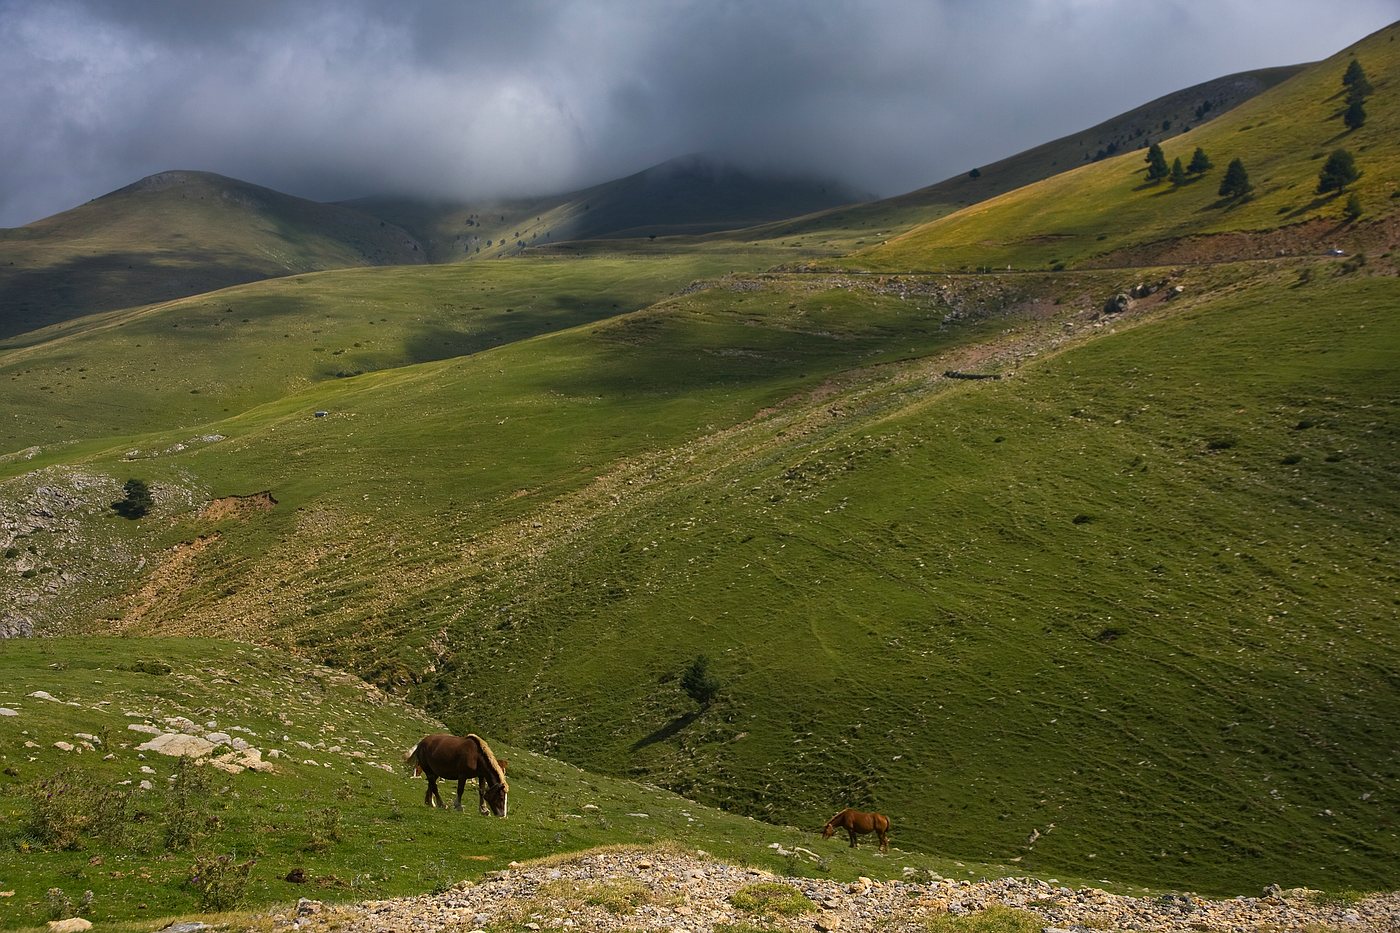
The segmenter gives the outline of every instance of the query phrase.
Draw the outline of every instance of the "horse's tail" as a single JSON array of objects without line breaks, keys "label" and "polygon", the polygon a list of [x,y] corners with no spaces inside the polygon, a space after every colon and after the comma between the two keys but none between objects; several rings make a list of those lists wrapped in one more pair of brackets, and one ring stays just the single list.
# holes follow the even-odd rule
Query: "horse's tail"
[{"label": "horse's tail", "polygon": [[494,754],[485,740],[474,734],[469,734],[467,738],[476,742],[492,776],[487,784],[498,785],[508,791],[508,785],[505,775],[505,770]]},{"label": "horse's tail", "polygon": [[403,759],[406,764],[411,760],[414,762],[413,777],[418,777],[423,773],[417,761],[416,757],[420,743],[417,743],[404,754]]}]

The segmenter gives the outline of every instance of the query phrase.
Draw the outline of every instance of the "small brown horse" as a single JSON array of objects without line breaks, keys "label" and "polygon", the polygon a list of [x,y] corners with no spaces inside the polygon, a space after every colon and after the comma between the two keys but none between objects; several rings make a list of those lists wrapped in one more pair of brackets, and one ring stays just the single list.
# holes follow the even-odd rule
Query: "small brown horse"
[{"label": "small brown horse", "polygon": [[505,762],[497,760],[486,742],[472,733],[464,738],[440,733],[426,736],[405,754],[405,761],[412,760],[415,765],[415,775],[420,772],[428,779],[424,805],[444,807],[437,785],[438,778],[457,781],[457,791],[453,809],[462,810],[461,803],[466,781],[472,777],[478,780],[479,809],[482,814],[491,813],[499,817],[507,817],[509,788],[505,775]]},{"label": "small brown horse", "polygon": [[882,852],[888,852],[890,825],[889,819],[882,814],[846,808],[834,815],[825,825],[822,830],[822,839],[829,839],[838,829],[845,828],[849,835],[850,847],[856,847],[858,834],[867,834],[873,831],[877,834]]}]

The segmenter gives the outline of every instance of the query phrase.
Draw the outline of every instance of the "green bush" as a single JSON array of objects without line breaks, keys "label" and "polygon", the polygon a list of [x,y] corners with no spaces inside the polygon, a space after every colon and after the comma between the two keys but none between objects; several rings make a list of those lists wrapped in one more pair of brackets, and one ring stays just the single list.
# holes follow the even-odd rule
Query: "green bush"
[{"label": "green bush", "polygon": [[239,905],[244,897],[255,862],[252,858],[240,863],[231,854],[215,855],[204,854],[197,856],[191,868],[188,883],[196,891],[202,910],[221,911],[229,910]]}]

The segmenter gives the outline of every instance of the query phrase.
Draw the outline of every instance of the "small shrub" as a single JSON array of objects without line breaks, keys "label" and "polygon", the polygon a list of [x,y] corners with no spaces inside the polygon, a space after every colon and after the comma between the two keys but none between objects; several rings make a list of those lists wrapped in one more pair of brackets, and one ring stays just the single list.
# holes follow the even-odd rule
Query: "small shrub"
[{"label": "small shrub", "polygon": [[172,672],[172,667],[164,662],[153,660],[139,660],[131,664],[130,670],[137,672],[160,676],[166,675]]},{"label": "small shrub", "polygon": [[99,793],[87,784],[72,780],[64,773],[31,785],[26,791],[32,805],[29,829],[30,836],[42,846],[56,850],[73,850],[82,848],[83,840],[92,830]]},{"label": "small shrub", "polygon": [[789,885],[772,882],[763,882],[744,886],[729,897],[729,902],[736,908],[765,918],[778,917],[795,917],[816,910],[816,905],[797,889]]},{"label": "small shrub", "polygon": [[182,757],[177,760],[175,775],[168,793],[163,834],[166,847],[175,850],[189,849],[218,822],[208,810],[212,792],[212,784],[209,773],[188,758]]},{"label": "small shrub", "polygon": [[59,920],[73,917],[76,912],[74,902],[61,888],[51,887],[46,891],[45,900],[46,911],[50,920]]},{"label": "small shrub", "polygon": [[215,911],[226,911],[238,906],[244,897],[255,862],[252,858],[243,862],[237,862],[232,854],[214,855],[205,854],[197,856],[191,868],[188,883],[197,893],[201,909]]},{"label": "small shrub", "polygon": [[1280,463],[1284,465],[1295,465],[1301,462],[1303,458],[1300,454],[1293,453],[1295,454],[1288,454],[1281,458]]},{"label": "small shrub", "polygon": [[309,839],[305,849],[309,851],[322,851],[343,840],[345,836],[343,829],[341,812],[333,807],[324,807],[312,813],[308,821]]},{"label": "small shrub", "polygon": [[1074,516],[1072,520],[1072,524],[1080,525],[1089,523],[1093,521],[1091,516],[1083,513],[1079,513]]},{"label": "small shrub", "polygon": [[1218,436],[1208,440],[1206,446],[1208,450],[1224,450],[1236,447],[1237,441],[1233,436]]}]

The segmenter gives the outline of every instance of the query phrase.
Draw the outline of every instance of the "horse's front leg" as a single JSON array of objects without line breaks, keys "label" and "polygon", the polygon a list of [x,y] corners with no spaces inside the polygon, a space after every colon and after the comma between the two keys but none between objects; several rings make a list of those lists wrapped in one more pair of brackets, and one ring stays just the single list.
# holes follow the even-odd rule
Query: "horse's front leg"
[{"label": "horse's front leg", "polygon": [[857,844],[857,834],[854,829],[848,828],[849,841],[849,847],[855,848]]},{"label": "horse's front leg", "polygon": [[484,781],[480,776],[478,778],[479,813],[483,815],[489,815],[490,811],[487,803],[485,799],[485,788]]},{"label": "horse's front leg", "polygon": [[462,809],[461,803],[464,791],[465,783],[466,778],[459,778],[457,785],[456,797],[454,803],[454,810],[459,811]]},{"label": "horse's front leg", "polygon": [[425,805],[432,807],[437,805],[433,798],[437,796],[436,779],[431,776],[426,776],[427,787],[425,793]]}]

